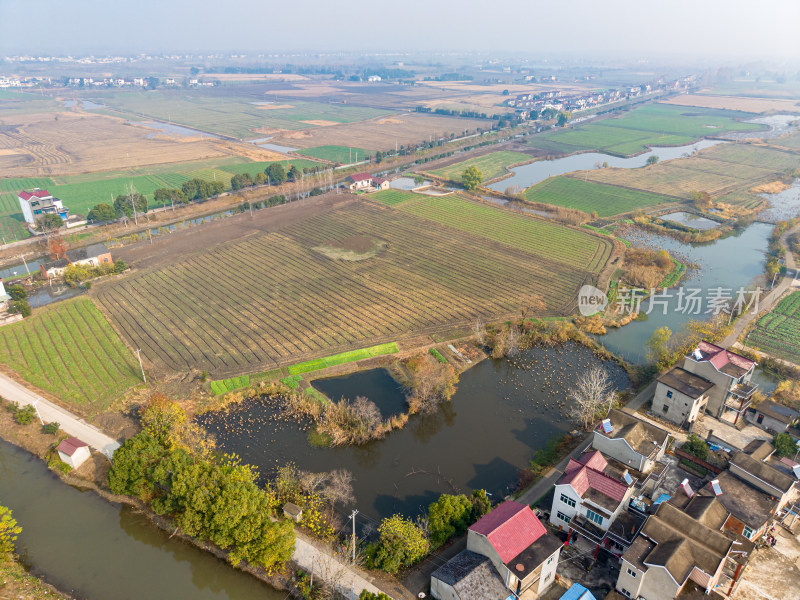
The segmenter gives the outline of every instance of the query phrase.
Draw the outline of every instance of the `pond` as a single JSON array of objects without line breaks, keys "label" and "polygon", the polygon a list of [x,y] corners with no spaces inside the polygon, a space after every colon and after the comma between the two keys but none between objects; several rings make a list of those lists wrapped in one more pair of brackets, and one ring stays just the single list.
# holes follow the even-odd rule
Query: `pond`
[{"label": "pond", "polygon": [[[298,425],[279,419],[270,401],[257,401],[220,413],[209,413],[198,418],[198,422],[216,438],[221,449],[239,454],[245,462],[258,466],[261,473],[269,474],[278,466],[291,462],[304,470],[320,472],[343,468],[353,472],[357,510],[374,526],[382,518],[398,512],[410,516],[421,514],[442,493],[466,492],[483,487],[497,500],[515,487],[518,471],[526,466],[534,451],[544,446],[551,437],[573,430],[574,425],[567,417],[566,391],[574,384],[577,372],[590,365],[604,364],[620,390],[630,385],[624,370],[614,363],[601,361],[587,348],[573,344],[558,347],[529,349],[513,360],[484,360],[462,374],[456,395],[434,415],[412,416],[404,429],[392,432],[384,439],[358,447],[314,448],[308,444],[305,433]],[[361,383],[374,375],[357,374],[338,384],[344,396],[367,395]],[[387,383],[387,390],[378,390],[373,394],[394,393],[397,383]]]},{"label": "pond", "polygon": [[82,100],[82,107],[84,110],[99,109],[106,108],[106,105],[89,100]]},{"label": "pond", "polygon": [[541,160],[512,168],[512,176],[488,185],[490,189],[502,192],[510,186],[516,186],[526,188],[536,184],[550,177],[580,170],[590,170],[596,168],[596,164],[607,162],[610,167],[625,168],[638,168],[644,166],[650,156],[655,155],[662,161],[688,156],[695,152],[724,142],[717,140],[702,140],[692,144],[674,147],[656,147],[646,152],[630,158],[623,158],[596,152],[582,153],[551,160]]},{"label": "pond", "polygon": [[770,207],[763,210],[758,213],[758,219],[770,222],[777,222],[783,220],[787,220],[796,217],[800,214],[800,180],[795,180],[790,187],[778,193],[772,194],[761,194],[770,202]]},{"label": "pond", "polygon": [[391,181],[389,186],[393,189],[408,190],[412,190],[418,187],[427,186],[431,184],[430,180],[425,180],[419,184],[415,183],[414,178],[408,177],[401,177]]},{"label": "pond", "polygon": [[146,518],[129,507],[111,503],[91,492],[78,490],[61,482],[39,459],[5,441],[0,441],[0,505],[11,507],[15,518],[23,529],[15,546],[22,562],[34,574],[77,598],[113,598],[117,600],[172,600],[178,598],[191,598],[195,600],[248,600],[254,598],[269,600],[283,600],[285,595],[249,575],[236,570],[209,554],[168,535],[150,523]]},{"label": "pond", "polygon": [[[608,334],[597,338],[607,349],[633,363],[640,364],[646,362],[646,342],[657,328],[667,325],[674,334],[692,319],[705,319],[709,317],[707,300],[709,290],[722,287],[735,295],[735,290],[753,283],[755,279],[763,274],[767,244],[773,226],[763,223],[754,223],[743,231],[708,244],[698,245],[685,244],[670,237],[653,234],[636,229],[631,230],[625,236],[637,247],[666,250],[684,258],[698,267],[678,286],[669,290],[665,315],[662,305],[652,305],[649,300],[642,303],[642,312],[651,311],[646,320],[633,322],[619,329],[610,329]],[[699,296],[703,301],[700,312],[696,314],[692,311],[680,312],[678,294],[681,289],[686,295],[693,289],[700,289]]]},{"label": "pond", "polygon": [[336,402],[342,398],[354,400],[356,396],[365,396],[377,405],[383,418],[407,412],[408,407],[404,390],[391,376],[386,369],[374,369],[342,376],[320,379],[313,381],[312,386]]},{"label": "pond", "polygon": [[28,299],[30,306],[34,308],[44,306],[59,301],[74,297],[87,291],[83,288],[77,287],[73,288],[59,283],[58,285],[48,286],[38,288],[34,291],[28,294]]},{"label": "pond", "polygon": [[6,280],[17,277],[24,276],[29,273],[36,274],[39,270],[40,264],[46,259],[42,258],[43,259],[29,260],[26,261],[27,265],[23,263],[16,264],[0,269],[0,278]]},{"label": "pond", "polygon": [[[138,122],[131,122],[132,124],[146,127],[157,130],[161,133],[171,135],[183,137],[199,137],[219,139],[219,136],[183,126],[168,123],[153,121],[142,121]],[[154,138],[158,133],[147,134],[147,138]]]},{"label": "pond", "polygon": [[659,216],[660,219],[677,223],[700,230],[707,230],[712,229],[720,225],[720,223],[693,213],[683,212],[675,212]]},{"label": "pond", "polygon": [[800,122],[800,115],[793,115],[782,114],[755,118],[745,122],[761,124],[769,126],[769,130],[759,131],[748,131],[730,132],[721,137],[732,140],[759,139],[769,139],[779,137],[788,133],[797,128],[795,123]]}]

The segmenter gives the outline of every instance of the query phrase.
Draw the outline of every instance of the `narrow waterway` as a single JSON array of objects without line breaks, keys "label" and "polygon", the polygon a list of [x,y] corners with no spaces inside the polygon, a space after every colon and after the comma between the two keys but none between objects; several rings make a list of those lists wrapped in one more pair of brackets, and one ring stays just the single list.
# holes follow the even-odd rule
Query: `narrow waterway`
[{"label": "narrow waterway", "polygon": [[26,567],[46,581],[80,599],[149,600],[191,599],[196,600],[283,600],[287,595],[234,568],[205,552],[168,535],[129,507],[110,503],[91,492],[79,490],[65,484],[47,469],[43,462],[9,443],[0,440],[0,504],[12,508],[15,518],[23,529],[16,544],[17,551]]},{"label": "narrow waterway", "polygon": [[[216,437],[221,450],[238,453],[245,462],[256,465],[264,475],[291,461],[303,470],[320,472],[343,468],[353,472],[356,507],[373,526],[381,518],[397,513],[413,516],[421,513],[442,493],[467,492],[482,487],[498,500],[516,486],[518,471],[527,466],[532,454],[554,436],[571,430],[575,427],[568,417],[567,391],[586,367],[602,363],[620,390],[630,385],[624,370],[614,363],[599,360],[586,348],[571,343],[558,347],[528,349],[512,360],[485,360],[462,374],[457,393],[436,414],[425,416],[413,415],[404,429],[390,433],[386,438],[358,447],[314,448],[309,445],[304,431],[294,423],[278,419],[274,405],[268,401],[258,401],[234,408],[225,413],[210,413],[199,418],[200,424]],[[399,391],[391,378],[382,388],[366,386],[373,375],[358,374],[336,382],[336,394],[352,398],[369,390],[369,397],[379,405],[394,404]],[[325,382],[316,382],[320,389],[330,389]]]}]

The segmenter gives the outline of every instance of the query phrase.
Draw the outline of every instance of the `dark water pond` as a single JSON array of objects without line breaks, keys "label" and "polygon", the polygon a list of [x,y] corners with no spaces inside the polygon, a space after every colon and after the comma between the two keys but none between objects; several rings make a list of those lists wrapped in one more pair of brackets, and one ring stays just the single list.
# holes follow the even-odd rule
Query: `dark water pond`
[{"label": "dark water pond", "polygon": [[714,228],[720,225],[718,222],[692,213],[682,212],[675,212],[663,215],[658,218],[665,220],[675,222],[686,226],[701,230],[706,230]]},{"label": "dark water pond", "polygon": [[170,600],[181,599],[214,600],[243,600],[247,599],[282,600],[286,595],[200,550],[168,535],[151,524],[146,518],[127,507],[110,503],[91,492],[83,492],[65,484],[52,474],[40,460],[8,443],[0,441],[0,505],[11,507],[15,518],[23,529],[15,546],[23,562],[35,575],[78,598],[129,600]]},{"label": "dark water pond", "polygon": [[[344,467],[353,473],[357,508],[373,525],[381,518],[397,512],[412,516],[419,514],[442,493],[465,492],[482,487],[498,498],[515,487],[518,470],[526,466],[534,450],[543,447],[550,438],[575,428],[567,417],[566,391],[574,384],[577,374],[589,365],[602,363],[587,349],[570,343],[560,347],[529,349],[513,360],[483,361],[464,373],[452,401],[435,414],[427,416],[413,415],[404,429],[392,432],[384,439],[358,447],[314,448],[308,444],[305,432],[295,424],[281,421],[268,401],[258,401],[227,412],[203,415],[197,421],[215,436],[223,450],[239,454],[245,462],[257,465],[265,475],[278,466],[292,460],[301,469],[318,472]],[[625,372],[617,364],[605,362],[619,389],[630,385]],[[349,380],[348,397],[364,394],[363,375]]]},{"label": "dark water pond", "polygon": [[[203,137],[219,139],[219,136],[183,126],[155,121],[144,121],[142,122],[135,122],[132,124],[141,125],[153,129],[155,129],[164,134],[185,137]],[[152,138],[158,134],[153,132],[145,137]]]},{"label": "dark water pond", "polygon": [[335,401],[344,398],[352,400],[357,396],[363,396],[374,402],[380,410],[382,417],[386,418],[390,416],[407,412],[407,404],[404,389],[391,376],[386,369],[373,369],[343,376],[320,379],[313,381],[312,386]]},{"label": "dark water pond", "polygon": [[655,155],[662,161],[690,155],[695,152],[724,142],[713,140],[702,140],[693,144],[675,147],[656,147],[642,154],[628,158],[623,158],[596,152],[582,153],[551,160],[541,160],[512,168],[512,176],[487,186],[496,191],[505,191],[510,185],[525,188],[532,186],[550,177],[580,170],[587,170],[594,169],[598,163],[607,162],[610,167],[625,168],[638,168],[644,166],[650,156]]},{"label": "dark water pond", "polygon": [[54,285],[50,286],[41,287],[32,292],[28,296],[29,305],[34,308],[44,306],[59,301],[74,297],[83,293],[85,293],[86,289],[80,287],[72,288],[66,285]]}]

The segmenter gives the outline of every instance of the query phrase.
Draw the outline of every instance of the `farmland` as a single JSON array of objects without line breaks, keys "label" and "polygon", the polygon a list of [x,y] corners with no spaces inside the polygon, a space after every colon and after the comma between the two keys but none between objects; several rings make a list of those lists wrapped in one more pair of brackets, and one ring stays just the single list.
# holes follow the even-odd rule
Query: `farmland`
[{"label": "farmland", "polygon": [[734,96],[697,94],[689,94],[672,97],[664,102],[674,105],[743,111],[754,113],[760,113],[771,111],[783,113],[796,113],[800,111],[796,99],[761,98]]},{"label": "farmland", "polygon": [[524,196],[529,201],[555,205],[579,210],[589,213],[596,212],[599,217],[607,217],[666,202],[674,202],[674,199],[647,192],[590,182],[567,176],[561,176],[548,179],[526,190]]},{"label": "farmland", "polygon": [[759,318],[754,329],[749,333],[745,341],[746,345],[771,355],[800,365],[800,292],[795,291],[783,298],[771,312]]},{"label": "farmland", "polygon": [[[551,314],[573,310],[576,290],[607,262],[611,243],[591,234],[496,210],[496,217],[485,207],[462,201],[465,215],[454,228],[441,224],[437,216],[426,218],[371,202],[343,200],[335,195],[314,201],[327,210],[277,223],[272,215],[256,215],[256,221],[245,221],[248,227],[262,230],[254,235],[234,235],[211,249],[176,256],[159,267],[141,269],[124,279],[96,285],[91,292],[125,338],[141,349],[149,363],[175,370],[206,369],[216,378],[258,371],[397,340],[410,335],[516,311],[527,294],[539,294]],[[366,239],[382,249],[366,258],[330,258],[320,250]],[[302,209],[289,206],[279,214],[291,215]],[[210,286],[209,273],[228,273],[227,277],[214,277]],[[173,236],[165,244],[179,244],[181,238]]]},{"label": "farmland", "polygon": [[389,114],[386,110],[318,102],[296,101],[254,102],[252,97],[229,96],[180,91],[158,92],[115,92],[100,96],[102,102],[122,116],[138,121],[142,115],[167,122],[180,124],[188,127],[237,139],[258,138],[260,133],[273,133],[278,130],[296,130],[318,126],[359,121]]},{"label": "farmland", "polygon": [[359,161],[364,161],[367,157],[375,155],[375,151],[362,148],[337,145],[326,145],[301,150],[300,153],[304,155],[336,163],[349,164]]},{"label": "farmland", "polygon": [[534,157],[524,153],[509,151],[497,151],[479,157],[473,158],[431,171],[431,175],[454,181],[460,181],[461,175],[468,167],[476,166],[481,173],[485,182],[506,175],[509,166],[533,161]]},{"label": "farmland", "polygon": [[746,144],[722,144],[708,148],[688,158],[669,161],[638,169],[598,169],[579,173],[574,176],[601,183],[626,187],[679,198],[688,199],[694,191],[705,191],[715,198],[736,192],[741,192],[759,184],[775,180],[785,170],[800,167],[800,155]]},{"label": "farmland", "polygon": [[33,385],[78,407],[82,413],[96,413],[104,411],[112,400],[140,381],[137,361],[92,302],[86,298],[64,300],[47,308],[37,309],[34,315],[20,322],[5,326],[0,331],[0,361]]},{"label": "farmland", "polygon": [[409,191],[393,189],[389,189],[373,193],[368,197],[372,200],[377,200],[386,205],[391,206],[410,200],[419,198],[419,195]]},{"label": "farmland", "polygon": [[535,137],[528,142],[532,146],[551,152],[567,153],[596,150],[615,155],[628,156],[643,152],[652,146],[675,146],[687,144],[709,135],[717,135],[729,131],[743,131],[764,129],[760,125],[741,122],[737,119],[753,118],[753,113],[699,108],[687,112],[685,107],[662,104],[647,104],[624,113],[620,116],[580,125],[562,130],[555,130]]},{"label": "farmland", "polygon": [[533,217],[517,214],[455,195],[437,197],[413,194],[414,198],[396,205],[398,210],[471,234],[476,235],[513,248],[532,253],[570,268],[585,268],[594,273],[600,272],[611,254],[611,243],[596,237],[589,237],[584,232],[575,230]]}]

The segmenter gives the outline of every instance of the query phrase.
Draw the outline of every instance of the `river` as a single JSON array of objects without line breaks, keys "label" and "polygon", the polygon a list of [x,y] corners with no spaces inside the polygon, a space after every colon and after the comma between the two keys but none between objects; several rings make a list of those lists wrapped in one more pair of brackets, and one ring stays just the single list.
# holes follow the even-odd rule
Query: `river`
[{"label": "river", "polygon": [[[197,421],[216,437],[222,450],[239,454],[244,462],[256,465],[264,475],[291,460],[302,470],[318,472],[344,468],[352,472],[359,515],[374,527],[379,519],[397,512],[411,516],[419,514],[442,493],[466,492],[483,487],[498,501],[515,486],[518,471],[526,466],[534,451],[543,447],[550,438],[573,429],[574,425],[566,416],[565,398],[579,371],[588,366],[602,363],[586,347],[568,344],[557,348],[532,348],[511,360],[485,360],[463,373],[456,394],[438,413],[426,416],[412,416],[404,429],[390,433],[386,438],[358,447],[317,448],[310,446],[303,430],[294,423],[278,420],[273,406],[268,401],[257,401],[233,408],[229,412],[205,414]],[[344,388],[341,381],[316,383],[322,390],[336,385],[335,394],[351,397],[368,393],[371,400],[393,412],[403,394],[392,380],[374,388],[375,371],[350,375]],[[604,364],[620,390],[629,386],[625,371],[612,361]]]},{"label": "river", "polygon": [[15,518],[23,529],[15,546],[24,566],[56,587],[78,598],[128,600],[173,600],[177,599],[208,600],[283,600],[286,595],[247,574],[236,570],[206,552],[168,535],[128,506],[111,503],[92,492],[79,490],[63,483],[38,458],[6,442],[0,440],[0,505],[11,507]]}]

